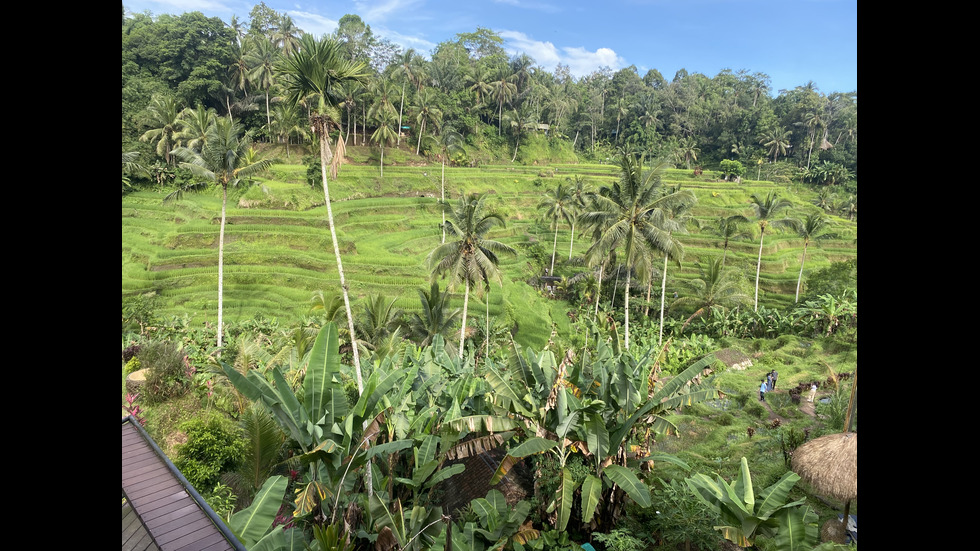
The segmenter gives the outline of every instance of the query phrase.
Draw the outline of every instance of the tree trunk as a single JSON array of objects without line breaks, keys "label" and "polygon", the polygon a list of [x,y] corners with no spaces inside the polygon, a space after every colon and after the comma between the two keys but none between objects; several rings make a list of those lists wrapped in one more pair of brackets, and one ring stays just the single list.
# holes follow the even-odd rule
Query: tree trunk
[{"label": "tree trunk", "polygon": [[223,341],[223,254],[226,217],[227,187],[227,183],[222,183],[223,196],[221,214],[221,220],[219,234],[219,251],[218,274],[218,304],[217,337],[218,357],[220,358],[220,351]]},{"label": "tree trunk", "polygon": [[[442,203],[445,203],[445,160],[443,160],[442,165],[442,174],[441,197]],[[443,208],[442,213],[442,239],[441,243],[444,244],[445,242],[445,211]]]},{"label": "tree trunk", "polygon": [[468,301],[469,281],[467,280],[465,284],[464,301],[460,338],[459,357],[462,360],[464,356],[464,347],[465,337],[466,321],[468,306]]},{"label": "tree trunk", "polygon": [[665,291],[666,277],[668,260],[668,256],[665,252],[665,262],[663,274],[662,285],[661,308],[660,323],[660,327],[658,341],[658,347],[661,346],[663,333],[664,317]]},{"label": "tree trunk", "polygon": [[403,113],[404,99],[405,85],[403,82],[402,91],[399,112],[399,118],[398,131],[396,135],[396,147],[400,145],[400,139],[401,129],[403,121]]},{"label": "tree trunk", "polygon": [[551,268],[549,274],[549,275],[554,276],[554,266],[556,251],[557,240],[558,230],[556,223],[555,238],[554,236],[553,251],[551,264]]},{"label": "tree trunk", "polygon": [[754,311],[758,311],[758,298],[759,280],[761,268],[761,256],[763,248],[764,234],[765,229],[764,226],[761,229],[760,242],[760,246],[758,255],[757,268],[757,272],[755,286]]},{"label": "tree trunk", "polygon": [[569,256],[568,260],[570,261],[572,257],[573,248],[574,234],[574,221],[571,225],[570,247],[569,252]]},{"label": "tree trunk", "polygon": [[625,313],[625,341],[624,345],[626,350],[629,351],[629,307],[630,287],[631,275],[628,269],[627,274],[625,290],[625,305],[624,309]]},{"label": "tree trunk", "polygon": [[804,249],[800,272],[798,278],[798,283],[796,289],[796,294],[794,302],[798,304],[800,286],[801,286],[802,275],[805,263],[806,253],[808,245],[808,241],[805,241],[804,245]]},{"label": "tree trunk", "polygon": [[345,279],[340,252],[333,216],[329,192],[327,166],[332,162],[333,154],[329,145],[329,136],[326,123],[321,120],[317,122],[320,140],[321,166],[322,183],[328,215],[328,224],[330,229],[333,247],[338,268],[339,279],[343,297],[350,335],[355,372],[359,393],[363,392],[363,385],[353,317],[349,298],[348,289]]}]

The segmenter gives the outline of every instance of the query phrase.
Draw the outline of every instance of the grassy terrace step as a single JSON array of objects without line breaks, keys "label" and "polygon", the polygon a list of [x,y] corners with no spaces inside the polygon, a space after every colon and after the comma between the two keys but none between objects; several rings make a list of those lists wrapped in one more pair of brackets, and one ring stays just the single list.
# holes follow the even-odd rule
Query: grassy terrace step
[{"label": "grassy terrace step", "polygon": [[[339,281],[322,189],[307,186],[305,165],[277,165],[248,192],[229,196],[225,240],[225,317],[230,321],[261,315],[285,319],[306,315],[314,291],[337,293]],[[385,165],[383,178],[375,161],[373,166],[343,165],[339,179],[330,181],[331,205],[354,309],[362,308],[362,298],[378,293],[396,300],[396,306],[407,312],[419,311],[418,289],[428,289],[429,277],[424,258],[441,242],[439,197],[442,179],[442,166]],[[194,323],[216,320],[217,286],[217,253],[221,200],[217,187],[203,193],[186,193],[182,201],[163,204],[164,192],[138,192],[125,195],[122,202],[122,290],[124,297],[156,290],[161,297],[160,315],[196,314]],[[482,165],[476,168],[445,167],[446,198],[454,202],[463,192],[491,193],[491,204],[503,214],[508,225],[488,235],[521,251],[517,257],[501,257],[504,286],[494,285],[489,298],[491,315],[519,323],[519,344],[541,347],[547,343],[553,325],[570,332],[565,303],[546,298],[521,280],[529,276],[525,245],[535,242],[550,256],[554,235],[536,207],[546,191],[578,175],[592,188],[615,183],[619,177],[616,164],[553,164],[530,166],[514,164]],[[667,169],[663,184],[693,191],[699,200],[692,213],[703,225],[677,237],[687,249],[680,267],[668,266],[668,288],[681,288],[680,283],[698,276],[697,264],[722,254],[722,239],[713,233],[720,217],[740,214],[752,220],[751,195],[776,190],[793,201],[792,216],[812,211],[813,190],[745,179],[740,183],[724,182],[710,171],[699,177],[684,169]],[[802,240],[786,232],[767,232],[763,249],[759,301],[766,306],[791,307],[803,251]],[[806,273],[828,266],[831,262],[856,257],[856,223],[833,217],[842,236],[812,244],[807,250]],[[759,247],[757,226],[753,220],[744,227],[755,236],[730,241],[725,265],[738,270],[753,285]],[[567,263],[571,233],[566,225],[559,226],[555,273],[567,276],[585,270]],[[471,295],[470,312],[474,324],[485,315],[485,302]],[[578,257],[590,246],[588,238],[575,234],[573,252]],[[462,307],[462,290],[452,293],[452,306]]]}]

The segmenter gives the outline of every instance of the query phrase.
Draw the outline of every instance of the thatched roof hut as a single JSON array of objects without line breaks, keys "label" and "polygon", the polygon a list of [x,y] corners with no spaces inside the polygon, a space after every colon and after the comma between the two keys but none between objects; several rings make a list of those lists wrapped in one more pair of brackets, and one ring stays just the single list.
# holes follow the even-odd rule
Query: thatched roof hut
[{"label": "thatched roof hut", "polygon": [[792,468],[803,480],[810,484],[817,493],[845,502],[843,523],[831,523],[839,525],[840,538],[843,538],[843,528],[847,520],[851,501],[857,497],[857,433],[845,432],[836,434],[826,435],[805,443],[797,448],[793,453]]},{"label": "thatched roof hut", "polygon": [[847,432],[822,436],[800,446],[793,452],[792,469],[804,480],[813,486],[814,490],[821,494],[846,502],[857,497],[857,433]]}]

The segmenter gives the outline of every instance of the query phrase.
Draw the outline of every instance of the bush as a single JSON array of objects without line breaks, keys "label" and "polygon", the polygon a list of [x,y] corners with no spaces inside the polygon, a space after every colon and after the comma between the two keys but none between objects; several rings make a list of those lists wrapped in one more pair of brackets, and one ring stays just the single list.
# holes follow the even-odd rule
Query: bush
[{"label": "bush", "polygon": [[734,422],[734,416],[730,413],[724,412],[715,420],[718,425],[723,426],[731,426]]},{"label": "bush", "polygon": [[177,446],[177,456],[173,463],[195,488],[212,489],[219,483],[221,474],[235,469],[247,449],[247,444],[230,422],[217,415],[213,415],[206,419],[196,418],[182,423],[179,428],[187,434],[187,442]]},{"label": "bush", "polygon": [[145,389],[145,397],[148,403],[158,403],[183,394],[187,389],[190,382],[185,372],[184,354],[182,348],[179,344],[170,341],[156,340],[144,345],[136,357],[142,367],[148,369]]},{"label": "bush", "polygon": [[127,362],[124,369],[125,375],[128,375],[142,368],[139,358],[134,356]]}]

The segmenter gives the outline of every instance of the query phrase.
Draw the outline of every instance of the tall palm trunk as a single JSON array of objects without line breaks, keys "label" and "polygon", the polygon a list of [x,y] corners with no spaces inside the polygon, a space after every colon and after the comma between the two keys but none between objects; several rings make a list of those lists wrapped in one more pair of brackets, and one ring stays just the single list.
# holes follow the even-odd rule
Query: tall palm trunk
[{"label": "tall palm trunk", "polygon": [[571,227],[570,245],[569,254],[568,260],[571,261],[573,249],[574,235],[574,222],[572,222]]},{"label": "tall palm trunk", "polygon": [[227,188],[227,183],[222,183],[223,196],[219,234],[219,251],[218,274],[218,307],[217,338],[218,356],[220,359],[220,351],[223,341],[223,257],[224,239],[226,216]]},{"label": "tall palm trunk", "polygon": [[668,256],[666,253],[662,280],[661,299],[660,327],[658,341],[658,347],[661,346],[663,333],[665,304],[665,290],[668,261]]},{"label": "tall palm trunk", "polygon": [[468,305],[469,279],[468,278],[465,284],[464,300],[464,304],[462,316],[462,322],[460,336],[459,356],[461,360],[464,356],[464,350],[465,334]]},{"label": "tall palm trunk", "polygon": [[330,148],[326,122],[317,118],[317,128],[320,139],[321,167],[322,184],[327,208],[328,220],[335,256],[338,268],[339,279],[343,297],[350,335],[355,372],[359,393],[363,393],[363,383],[356,340],[353,317],[349,299],[348,288],[345,278],[332,210],[329,192],[327,166],[332,162],[333,154]]},{"label": "tall palm trunk", "polygon": [[[445,159],[442,162],[442,174],[441,195],[441,199],[444,204],[445,202]],[[441,243],[444,244],[445,242],[445,211],[443,208],[442,213],[442,238]]]},{"label": "tall palm trunk", "polygon": [[765,226],[761,226],[760,245],[758,256],[757,265],[757,272],[756,277],[755,288],[754,311],[758,311],[758,296],[759,282],[761,267],[761,258],[763,247],[764,236]]},{"label": "tall palm trunk", "polygon": [[551,267],[549,275],[554,276],[554,266],[556,251],[557,240],[558,230],[557,224],[556,223],[555,237],[554,235],[553,251],[551,263]]},{"label": "tall palm trunk", "polygon": [[403,121],[403,111],[404,101],[405,87],[405,83],[403,83],[399,112],[399,120],[398,131],[396,134],[396,147],[400,145],[400,139],[401,129]]},{"label": "tall palm trunk", "polygon": [[803,257],[801,263],[801,268],[799,273],[797,286],[796,289],[796,293],[794,302],[798,302],[799,297],[799,293],[801,285],[802,275],[805,263],[806,255],[808,244],[808,239],[804,243],[804,248]]},{"label": "tall palm trunk", "polygon": [[625,324],[624,322],[625,330],[625,340],[624,345],[626,350],[629,351],[629,307],[630,287],[631,275],[628,269],[627,274],[625,290]]},{"label": "tall palm trunk", "polygon": [[595,309],[593,323],[596,320],[598,312],[600,296],[601,296],[601,284],[602,278],[605,262],[600,264],[600,270],[597,285],[597,291],[595,299]]}]

